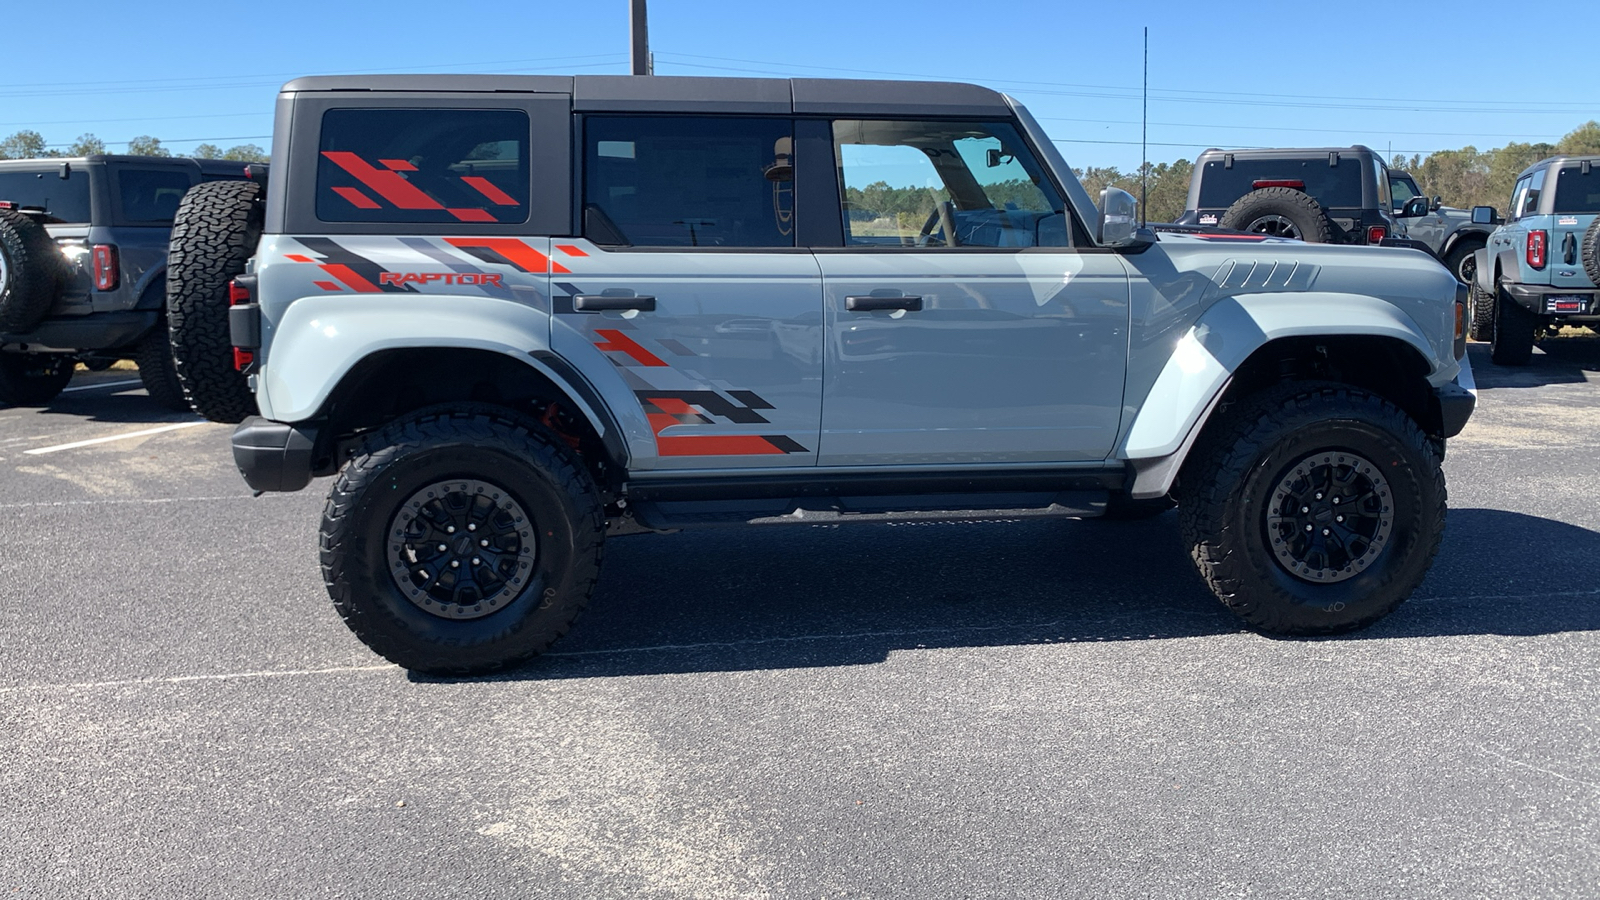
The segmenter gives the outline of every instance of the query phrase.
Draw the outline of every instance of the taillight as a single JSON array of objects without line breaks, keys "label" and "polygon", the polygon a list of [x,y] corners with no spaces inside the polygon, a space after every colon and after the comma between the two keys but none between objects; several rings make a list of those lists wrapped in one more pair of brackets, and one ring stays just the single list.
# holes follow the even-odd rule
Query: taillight
[{"label": "taillight", "polygon": [[1290,188],[1300,190],[1304,190],[1305,184],[1303,180],[1283,180],[1259,179],[1252,182],[1252,189],[1259,190],[1259,189],[1276,187],[1283,188]]},{"label": "taillight", "polygon": [[1366,231],[1367,243],[1373,245],[1378,244],[1386,237],[1387,233],[1386,225],[1373,225],[1367,227]]},{"label": "taillight", "polygon": [[228,290],[229,302],[230,306],[237,306],[251,302],[251,292],[248,286],[240,283],[239,279],[235,279],[229,281]]},{"label": "taillight", "polygon": [[92,265],[95,290],[110,291],[117,287],[119,280],[119,264],[117,248],[113,245],[97,244],[92,248]]},{"label": "taillight", "polygon": [[1535,269],[1543,269],[1546,264],[1546,252],[1548,233],[1544,230],[1531,230],[1527,233],[1526,242],[1526,261],[1529,266]]},{"label": "taillight", "polygon": [[234,364],[235,369],[241,372],[254,363],[254,355],[253,351],[235,347],[233,350]]}]

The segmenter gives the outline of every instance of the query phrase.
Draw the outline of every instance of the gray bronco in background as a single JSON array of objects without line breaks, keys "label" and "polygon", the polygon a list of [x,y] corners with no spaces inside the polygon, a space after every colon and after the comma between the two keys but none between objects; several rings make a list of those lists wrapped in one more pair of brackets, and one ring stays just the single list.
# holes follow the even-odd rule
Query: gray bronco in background
[{"label": "gray bronco in background", "polygon": [[1113,189],[1093,203],[1036,121],[1010,97],[973,85],[866,81],[596,77],[384,76],[307,78],[287,84],[278,101],[271,185],[201,185],[187,195],[173,235],[170,294],[194,326],[229,327],[238,371],[208,370],[194,401],[204,415],[235,422],[234,458],[253,489],[291,492],[333,474],[320,535],[323,576],[338,613],[374,651],[413,670],[484,672],[537,654],[567,630],[591,596],[607,535],[729,524],[873,521],[896,516],[1151,515],[1177,504],[1182,541],[1211,590],[1253,629],[1315,635],[1362,627],[1394,609],[1421,581],[1439,544],[1445,516],[1444,441],[1462,429],[1475,404],[1456,282],[1427,255],[1411,249],[1316,246],[1254,234],[1158,234],[1138,228],[1133,198]]},{"label": "gray bronco in background", "polygon": [[[0,403],[44,404],[66,387],[78,360],[107,364],[121,358],[135,359],[150,397],[169,409],[187,409],[170,354],[164,309],[168,240],[174,214],[188,188],[205,181],[246,179],[246,165],[238,162],[125,156],[98,155],[85,158],[0,160]],[[263,178],[267,167],[257,164],[256,175]]]},{"label": "gray bronco in background", "polygon": [[[1400,229],[1400,236],[1423,244],[1464,284],[1471,285],[1476,269],[1476,251],[1484,247],[1497,222],[1493,210],[1475,215],[1471,210],[1441,206],[1440,196],[1427,201],[1410,173],[1388,170],[1392,208]],[[1420,208],[1415,198],[1424,198],[1427,206]]]}]

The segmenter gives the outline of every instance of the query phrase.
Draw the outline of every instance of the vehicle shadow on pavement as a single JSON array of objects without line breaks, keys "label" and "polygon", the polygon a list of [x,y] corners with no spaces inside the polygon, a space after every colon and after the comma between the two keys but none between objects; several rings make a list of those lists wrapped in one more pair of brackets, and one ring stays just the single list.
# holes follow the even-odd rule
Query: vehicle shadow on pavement
[{"label": "vehicle shadow on pavement", "polygon": [[1480,390],[1539,387],[1554,384],[1581,384],[1587,381],[1600,381],[1600,337],[1583,335],[1554,338],[1541,341],[1529,362],[1523,366],[1499,366],[1490,361],[1490,346],[1485,343],[1469,344],[1474,377]]},{"label": "vehicle shadow on pavement", "polygon": [[[825,528],[773,527],[709,536],[707,532],[619,539],[610,543],[602,583],[588,614],[549,653],[498,679],[524,680],[881,664],[895,650],[1168,639],[1237,633],[1242,627],[1206,590],[1179,544],[1174,513],[1141,523],[1041,520],[972,524],[865,525]],[[1592,589],[1592,574],[1600,560],[1600,534],[1554,521],[1494,509],[1452,510],[1447,535],[1433,571],[1410,603],[1365,632],[1325,640],[1360,640],[1482,634],[1531,634],[1600,629],[1600,592]]]}]

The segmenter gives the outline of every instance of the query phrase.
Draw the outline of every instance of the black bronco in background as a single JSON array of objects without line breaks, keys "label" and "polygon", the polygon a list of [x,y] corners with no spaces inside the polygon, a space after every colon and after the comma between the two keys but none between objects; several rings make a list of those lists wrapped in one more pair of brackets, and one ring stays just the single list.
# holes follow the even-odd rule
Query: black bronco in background
[{"label": "black bronco in background", "polygon": [[[1380,155],[1363,145],[1338,148],[1234,150],[1208,149],[1195,162],[1186,209],[1176,224],[1208,226],[1294,238],[1313,243],[1376,245],[1401,233],[1397,212],[1393,209],[1388,170]],[[1427,201],[1421,198],[1403,213],[1419,216],[1427,212]]]},{"label": "black bronco in background", "polygon": [[189,408],[175,374],[165,318],[167,248],[174,215],[187,189],[201,182],[265,177],[265,165],[216,160],[100,155],[85,158],[0,160],[0,403],[41,405],[65,389],[77,362],[105,363],[124,358],[136,360],[145,386],[153,400],[173,410]]}]

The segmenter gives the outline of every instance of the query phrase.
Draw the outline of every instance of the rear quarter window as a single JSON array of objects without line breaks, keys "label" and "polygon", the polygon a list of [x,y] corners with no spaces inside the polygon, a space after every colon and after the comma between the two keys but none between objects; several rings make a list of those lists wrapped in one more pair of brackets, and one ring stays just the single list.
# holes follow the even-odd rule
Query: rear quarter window
[{"label": "rear quarter window", "polygon": [[1301,160],[1256,160],[1236,159],[1232,168],[1227,168],[1223,160],[1208,161],[1203,170],[1199,203],[1200,208],[1227,208],[1235,201],[1254,190],[1256,182],[1275,181],[1297,181],[1305,184],[1302,190],[1319,201],[1323,206],[1333,208],[1362,208],[1362,168],[1360,159],[1346,158],[1337,166],[1329,166],[1325,156]]},{"label": "rear quarter window", "polygon": [[18,171],[0,171],[0,200],[10,201],[24,207],[43,207],[57,223],[91,223],[90,174],[75,166],[66,180],[59,177],[59,168],[53,167],[46,172]]},{"label": "rear quarter window", "polygon": [[171,224],[182,198],[191,185],[191,177],[187,171],[176,169],[155,169],[145,170],[124,168],[116,172],[117,191],[121,220],[139,224]]},{"label": "rear quarter window", "polygon": [[316,185],[316,218],[328,222],[419,223],[488,223],[517,224],[527,222],[529,206],[529,117],[521,110],[407,109],[330,109],[322,119]]},{"label": "rear quarter window", "polygon": [[1588,174],[1584,174],[1577,164],[1561,168],[1556,182],[1554,204],[1554,213],[1600,213],[1600,165],[1592,165]]}]

